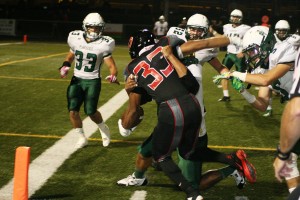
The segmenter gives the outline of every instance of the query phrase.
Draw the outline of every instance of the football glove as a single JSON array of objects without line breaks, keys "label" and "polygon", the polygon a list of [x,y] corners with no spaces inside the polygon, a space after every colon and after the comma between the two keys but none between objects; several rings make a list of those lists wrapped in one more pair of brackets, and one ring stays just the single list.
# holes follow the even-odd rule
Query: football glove
[{"label": "football glove", "polygon": [[213,81],[216,85],[220,84],[221,80],[224,79],[229,79],[230,77],[230,72],[225,72],[225,73],[218,75],[217,75],[213,77]]},{"label": "football glove", "polygon": [[239,78],[235,77],[234,76],[231,80],[232,87],[239,92],[245,89],[245,85],[244,84]]},{"label": "football glove", "polygon": [[70,69],[71,64],[67,61],[65,61],[65,63],[64,61],[62,65],[59,69],[61,78],[66,78],[68,73]]},{"label": "football glove", "polygon": [[118,81],[116,76],[114,75],[110,75],[105,78],[105,79],[111,83],[115,83],[119,85],[120,84],[119,81]]},{"label": "football glove", "polygon": [[119,119],[118,122],[119,132],[123,137],[127,137],[128,136],[134,131],[136,127],[134,127],[130,129],[125,129],[122,125],[122,119]]},{"label": "football glove", "polygon": [[63,66],[59,68],[60,72],[60,74],[61,78],[66,78],[69,71],[70,67],[66,66]]}]

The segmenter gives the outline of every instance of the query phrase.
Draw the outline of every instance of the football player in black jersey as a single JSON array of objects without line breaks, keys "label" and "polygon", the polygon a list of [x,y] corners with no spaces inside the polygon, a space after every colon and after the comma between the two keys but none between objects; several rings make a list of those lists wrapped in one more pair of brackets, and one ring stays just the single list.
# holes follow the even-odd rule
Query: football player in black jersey
[{"label": "football player in black jersey", "polygon": [[[137,35],[133,36],[131,41],[129,42],[129,46],[133,46],[138,42],[139,44],[137,49],[131,49],[130,55],[136,58],[128,65],[127,70],[128,74],[132,74],[137,77],[138,86],[129,93],[129,104],[135,101],[134,97],[140,88],[144,89],[158,104],[158,122],[153,131],[152,138],[153,147],[152,148],[153,157],[159,164],[162,169],[187,195],[188,199],[196,198],[201,200],[202,198],[198,190],[192,187],[190,183],[186,181],[177,165],[172,161],[171,154],[178,147],[180,155],[184,158],[192,160],[203,160],[205,156],[199,149],[193,149],[197,141],[199,128],[201,120],[201,113],[199,103],[183,84],[182,79],[172,64],[178,60],[178,57],[182,57],[182,52],[186,53],[190,53],[201,48],[220,46],[228,44],[229,39],[225,37],[214,39],[217,41],[208,40],[182,43],[184,42],[175,36],[163,37],[156,45],[147,43],[148,40],[141,44],[141,34],[152,34],[147,31],[140,31]],[[243,171],[254,182],[256,178],[255,169],[246,159],[244,155],[237,155],[230,158],[225,158],[224,162]],[[166,46],[170,46],[173,50],[174,54],[167,55],[162,53],[166,48]],[[135,111],[129,113],[127,117],[129,119],[134,115]]]}]

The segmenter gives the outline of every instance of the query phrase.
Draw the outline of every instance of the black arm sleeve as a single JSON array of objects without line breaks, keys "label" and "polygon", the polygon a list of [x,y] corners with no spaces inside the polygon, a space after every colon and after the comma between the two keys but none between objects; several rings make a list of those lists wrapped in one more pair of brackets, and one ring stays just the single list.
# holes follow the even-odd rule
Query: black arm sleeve
[{"label": "black arm sleeve", "polygon": [[200,86],[198,82],[194,76],[193,76],[189,70],[187,70],[187,74],[181,78],[181,81],[182,83],[186,88],[189,92],[195,95],[198,91]]}]

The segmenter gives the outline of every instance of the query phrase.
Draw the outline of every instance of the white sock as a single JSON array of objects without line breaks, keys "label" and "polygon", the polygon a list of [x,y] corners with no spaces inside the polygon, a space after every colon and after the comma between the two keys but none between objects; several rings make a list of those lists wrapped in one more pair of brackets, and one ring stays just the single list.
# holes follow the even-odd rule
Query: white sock
[{"label": "white sock", "polygon": [[83,129],[84,128],[75,128],[75,132],[79,134],[81,137],[85,137],[85,135]]},{"label": "white sock", "polygon": [[267,110],[272,110],[272,98],[269,99],[269,104],[267,108]]},{"label": "white sock", "polygon": [[294,188],[289,188],[289,193],[292,193],[293,191],[296,187],[292,187]]},{"label": "white sock", "polygon": [[229,97],[229,91],[227,90],[223,90],[223,95],[227,97]]},{"label": "white sock", "polygon": [[103,120],[101,123],[97,124],[100,130],[106,130],[107,128],[107,126],[104,122]]}]

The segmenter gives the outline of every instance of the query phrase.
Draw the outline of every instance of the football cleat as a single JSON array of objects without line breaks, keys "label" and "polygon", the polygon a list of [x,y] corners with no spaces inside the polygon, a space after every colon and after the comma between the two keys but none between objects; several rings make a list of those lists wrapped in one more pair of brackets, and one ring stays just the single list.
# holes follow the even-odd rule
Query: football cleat
[{"label": "football cleat", "polygon": [[136,178],[134,174],[134,172],[131,176],[130,174],[127,178],[122,179],[117,182],[117,185],[122,186],[142,186],[147,185],[148,182],[146,178],[145,177],[143,178]]},{"label": "football cleat", "polygon": [[104,125],[105,127],[101,129],[99,128],[101,134],[103,146],[106,147],[110,144],[110,132],[109,128],[106,124]]},{"label": "football cleat", "polygon": [[268,117],[272,115],[272,109],[267,109],[263,115],[264,117]]},{"label": "football cleat", "polygon": [[239,189],[243,189],[246,183],[245,180],[244,176],[237,170],[235,170],[231,175],[235,180],[236,184]]},{"label": "football cleat", "polygon": [[256,170],[252,164],[246,159],[247,155],[246,154],[243,150],[238,150],[233,156],[236,160],[235,164],[236,164],[237,169],[243,173],[248,181],[251,183],[257,182],[256,181]]},{"label": "football cleat", "polygon": [[229,102],[230,101],[230,97],[224,96],[217,101],[222,102]]},{"label": "football cleat", "polygon": [[195,197],[188,197],[187,200],[203,200],[203,197],[200,195],[199,195]]},{"label": "football cleat", "polygon": [[85,147],[88,143],[88,141],[86,137],[82,136],[83,137],[80,137],[75,146],[77,148],[81,148]]}]

